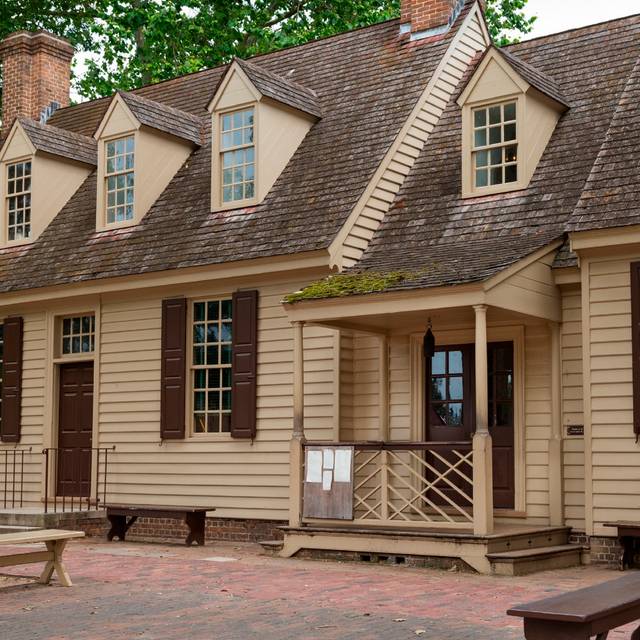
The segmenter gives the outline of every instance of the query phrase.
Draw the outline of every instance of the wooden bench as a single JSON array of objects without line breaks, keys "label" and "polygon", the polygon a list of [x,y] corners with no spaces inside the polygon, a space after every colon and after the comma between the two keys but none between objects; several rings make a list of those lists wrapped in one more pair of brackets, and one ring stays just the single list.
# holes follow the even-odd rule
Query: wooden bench
[{"label": "wooden bench", "polygon": [[[524,631],[526,640],[586,640],[595,636],[599,640],[605,640],[612,629],[640,620],[640,573],[634,573],[619,579],[512,608],[506,613],[524,618]],[[632,640],[640,640],[640,626],[631,636]]]},{"label": "wooden bench", "polygon": [[636,545],[636,540],[640,539],[640,523],[627,521],[616,521],[603,523],[605,527],[609,527],[616,528],[618,540],[621,547],[618,564],[620,570],[623,571],[633,565],[634,556],[634,552]]},{"label": "wooden bench", "polygon": [[207,512],[215,511],[214,507],[188,507],[141,505],[106,505],[107,518],[112,524],[107,536],[110,541],[116,536],[120,541],[124,541],[128,530],[132,527],[139,517],[162,518],[183,518],[189,529],[185,542],[188,547],[194,542],[201,546],[205,544],[205,518]]},{"label": "wooden bench", "polygon": [[13,545],[41,543],[46,544],[46,551],[33,551],[16,553],[0,556],[0,567],[4,567],[42,562],[47,562],[39,578],[40,584],[48,584],[55,570],[60,583],[68,588],[73,585],[62,561],[62,555],[67,543],[71,539],[84,537],[84,532],[78,531],[55,530],[40,530],[0,534],[0,545]]}]

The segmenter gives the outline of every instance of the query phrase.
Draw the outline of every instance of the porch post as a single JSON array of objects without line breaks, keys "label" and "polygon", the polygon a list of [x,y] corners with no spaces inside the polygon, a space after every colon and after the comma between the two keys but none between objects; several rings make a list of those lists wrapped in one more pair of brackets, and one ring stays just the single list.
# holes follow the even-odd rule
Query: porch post
[{"label": "porch post", "polygon": [[476,430],[473,439],[473,477],[474,493],[473,500],[474,534],[479,535],[486,535],[493,532],[493,479],[492,456],[492,440],[489,430],[488,407],[488,380],[487,309],[486,305],[477,305],[473,308],[475,312],[475,380]]},{"label": "porch post", "polygon": [[561,377],[561,348],[560,325],[554,322],[549,324],[551,332],[551,401],[552,405],[551,426],[551,435],[549,441],[549,488],[550,526],[562,526],[564,522],[563,487],[563,476],[562,472],[563,458],[561,389],[562,384]]},{"label": "porch post", "polygon": [[302,520],[302,501],[304,424],[304,347],[303,336],[304,322],[293,322],[293,430],[290,445],[290,490],[289,525],[293,527],[300,527]]},{"label": "porch post", "polygon": [[[379,344],[379,436],[381,441],[388,442],[390,438],[389,421],[389,343],[388,336],[385,334],[380,336]],[[383,451],[378,455],[380,456],[381,504],[381,517],[382,521],[389,521],[389,487],[388,460],[389,456],[387,451]]]}]

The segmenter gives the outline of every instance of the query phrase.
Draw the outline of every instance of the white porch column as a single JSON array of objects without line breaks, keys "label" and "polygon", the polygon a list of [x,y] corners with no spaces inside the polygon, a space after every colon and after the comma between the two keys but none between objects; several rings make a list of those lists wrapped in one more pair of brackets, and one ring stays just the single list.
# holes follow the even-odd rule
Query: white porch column
[{"label": "white porch column", "polygon": [[389,429],[389,340],[386,334],[379,337],[379,369],[380,373],[379,384],[379,432],[380,440],[385,442],[389,440],[390,436]]},{"label": "white porch column", "polygon": [[289,525],[293,527],[300,527],[302,519],[302,496],[304,440],[304,334],[304,322],[293,322],[293,430],[290,445],[290,490]]},{"label": "white porch column", "polygon": [[488,407],[487,317],[487,309],[486,305],[475,305],[474,309],[475,313],[475,378],[476,430],[473,439],[473,473],[474,495],[473,513],[474,517],[474,534],[479,535],[486,535],[493,532],[493,481],[492,458],[492,439],[489,432]]},{"label": "white porch column", "polygon": [[549,441],[549,494],[550,526],[562,526],[564,522],[563,487],[563,475],[562,471],[563,463],[562,417],[561,394],[562,390],[561,371],[561,348],[560,325],[555,323],[549,323],[551,334],[551,402],[552,406],[551,421],[551,435]]}]

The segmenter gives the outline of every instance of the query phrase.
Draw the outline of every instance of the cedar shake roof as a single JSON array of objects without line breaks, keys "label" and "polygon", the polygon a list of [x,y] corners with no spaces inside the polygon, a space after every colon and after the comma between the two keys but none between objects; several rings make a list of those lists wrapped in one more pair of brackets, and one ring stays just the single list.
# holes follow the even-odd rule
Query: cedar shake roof
[{"label": "cedar shake roof", "polygon": [[[541,159],[528,188],[520,191],[466,199],[461,198],[461,110],[454,100],[450,103],[360,262],[351,271],[390,272],[400,270],[409,271],[409,277],[390,288],[399,289],[420,288],[483,281],[552,242],[563,238],[575,211],[583,211],[590,194],[596,193],[602,203],[611,205],[594,224],[600,226],[602,219],[617,210],[618,219],[633,220],[634,213],[629,199],[624,208],[620,206],[628,190],[639,191],[640,170],[637,158],[639,130],[628,131],[632,118],[637,113],[638,83],[638,60],[640,56],[640,15],[525,42],[508,47],[508,51],[546,75],[553,75],[561,92],[572,106],[561,118]],[[613,168],[605,161],[615,152],[621,152],[620,162]],[[623,129],[628,136],[621,147]],[[640,223],[636,204],[635,224]],[[617,142],[612,136],[617,132],[621,139]],[[617,195],[613,198],[607,196],[611,190]]]},{"label": "cedar shake roof", "polygon": [[118,94],[141,124],[189,141],[200,146],[203,140],[203,132],[206,123],[205,119],[186,112],[129,92],[118,91]]},{"label": "cedar shake roof", "polygon": [[97,142],[92,138],[72,132],[47,124],[42,124],[26,118],[19,118],[19,123],[36,150],[67,158],[95,166],[97,162]]},{"label": "cedar shake roof", "polygon": [[[390,21],[254,58],[254,65],[315,91],[324,116],[314,124],[262,204],[244,209],[211,213],[211,152],[209,104],[227,65],[137,89],[134,94],[208,120],[205,145],[195,150],[139,224],[135,227],[95,232],[96,172],[92,173],[33,244],[0,250],[0,291],[10,291],[214,264],[328,249],[420,97],[456,32],[456,26],[446,36],[414,43],[399,35],[399,20]],[[49,123],[83,135],[93,135],[111,101],[110,97],[58,110]],[[468,4],[456,23],[464,20],[472,3]]]},{"label": "cedar shake roof", "polygon": [[640,59],[629,79],[612,121],[579,202],[567,224],[567,231],[582,231],[640,224]]},{"label": "cedar shake roof", "polygon": [[251,62],[236,59],[237,63],[260,92],[267,97],[319,118],[322,114],[320,105],[316,94],[311,90],[274,73],[270,72]]}]

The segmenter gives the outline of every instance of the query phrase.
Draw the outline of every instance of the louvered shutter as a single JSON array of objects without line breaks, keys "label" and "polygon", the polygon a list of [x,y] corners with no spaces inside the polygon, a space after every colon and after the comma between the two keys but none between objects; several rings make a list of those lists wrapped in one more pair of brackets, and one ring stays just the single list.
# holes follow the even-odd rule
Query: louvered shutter
[{"label": "louvered shutter", "polygon": [[3,364],[1,421],[0,439],[4,442],[19,443],[21,435],[21,400],[23,361],[23,317],[9,317],[4,322],[4,351]]},{"label": "louvered shutter", "polygon": [[637,440],[640,436],[640,262],[631,263],[631,291],[632,325],[633,387],[633,400],[634,430]]},{"label": "louvered shutter", "polygon": [[186,337],[187,303],[185,298],[163,300],[162,307],[161,366],[161,439],[182,439],[185,435],[185,405],[186,383]]},{"label": "louvered shutter", "polygon": [[252,290],[233,293],[233,306],[232,311],[233,333],[232,394],[231,437],[236,438],[254,439],[256,433],[256,382],[257,360],[257,319],[258,291]]}]

